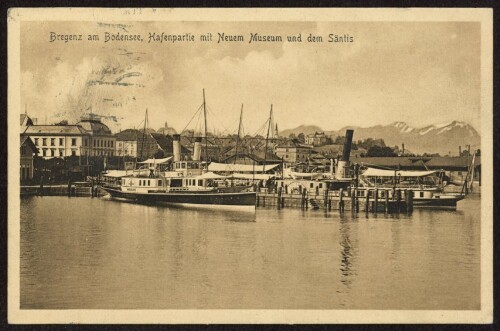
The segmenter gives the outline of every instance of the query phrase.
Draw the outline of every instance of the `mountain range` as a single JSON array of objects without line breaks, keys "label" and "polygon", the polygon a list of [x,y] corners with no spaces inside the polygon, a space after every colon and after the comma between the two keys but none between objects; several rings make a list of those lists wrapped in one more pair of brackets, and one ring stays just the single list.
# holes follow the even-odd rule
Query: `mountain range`
[{"label": "mountain range", "polygon": [[438,153],[442,155],[458,155],[460,145],[462,150],[466,149],[466,145],[470,145],[471,150],[480,149],[480,134],[470,125],[464,122],[457,121],[436,125],[431,125],[419,128],[410,126],[406,123],[397,121],[387,125],[379,125],[365,128],[354,126],[345,127],[339,130],[327,131],[313,125],[308,126],[303,125],[296,128],[280,132],[280,136],[288,137],[292,133],[296,135],[303,133],[304,135],[313,134],[316,132],[324,132],[334,138],[337,136],[344,136],[346,129],[354,129],[354,141],[363,140],[369,138],[377,139],[380,138],[384,140],[387,146],[397,146],[401,148],[403,143],[406,151],[419,154],[426,153]]}]

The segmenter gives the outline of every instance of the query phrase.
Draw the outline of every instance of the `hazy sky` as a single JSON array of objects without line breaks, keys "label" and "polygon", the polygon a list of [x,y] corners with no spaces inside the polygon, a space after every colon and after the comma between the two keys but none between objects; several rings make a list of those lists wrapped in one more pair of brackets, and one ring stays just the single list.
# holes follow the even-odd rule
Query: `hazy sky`
[{"label": "hazy sky", "polygon": [[[251,22],[229,23],[169,22],[133,23],[124,22],[126,30],[105,23],[55,22],[23,22],[21,28],[22,105],[27,105],[29,115],[50,122],[68,117],[73,121],[91,107],[94,113],[118,116],[122,129],[140,125],[147,107],[151,128],[158,129],[165,122],[181,131],[202,104],[202,88],[206,89],[206,98],[209,109],[209,130],[236,132],[241,104],[244,103],[244,127],[246,133],[252,134],[262,127],[273,103],[274,119],[282,130],[304,124],[315,124],[326,130],[337,129],[347,125],[366,126],[402,121],[416,127],[456,120],[468,122],[480,130],[480,23],[389,23],[381,22],[261,23]],[[148,43],[148,32],[175,34],[192,33],[196,42],[174,43]],[[100,34],[100,42],[49,42],[50,32],[70,34]],[[104,32],[142,35],[145,42],[103,42]],[[248,43],[250,33],[282,35],[284,43]],[[242,34],[246,40],[242,43],[217,43],[217,32],[228,34]],[[352,43],[326,43],[329,33],[341,35],[348,34],[355,39]],[[323,36],[324,43],[307,43],[306,38],[310,33]],[[285,36],[302,33],[302,43],[288,43]],[[214,42],[199,42],[199,34],[212,33]],[[196,126],[199,119],[195,117],[190,127]]]}]

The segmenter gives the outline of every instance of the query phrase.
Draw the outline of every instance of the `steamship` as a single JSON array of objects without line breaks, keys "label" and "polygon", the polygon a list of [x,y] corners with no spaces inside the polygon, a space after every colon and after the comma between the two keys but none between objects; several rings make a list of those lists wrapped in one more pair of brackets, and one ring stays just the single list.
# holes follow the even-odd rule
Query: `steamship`
[{"label": "steamship", "polygon": [[256,193],[247,191],[237,192],[226,192],[217,187],[217,179],[221,177],[215,174],[204,171],[201,159],[201,138],[197,137],[195,141],[193,153],[190,160],[181,160],[180,145],[180,135],[173,135],[173,159],[171,171],[158,172],[155,167],[149,168],[149,174],[136,174],[122,177],[119,185],[112,187],[102,187],[113,198],[123,199],[143,203],[174,205],[191,207],[243,209],[255,212]]}]

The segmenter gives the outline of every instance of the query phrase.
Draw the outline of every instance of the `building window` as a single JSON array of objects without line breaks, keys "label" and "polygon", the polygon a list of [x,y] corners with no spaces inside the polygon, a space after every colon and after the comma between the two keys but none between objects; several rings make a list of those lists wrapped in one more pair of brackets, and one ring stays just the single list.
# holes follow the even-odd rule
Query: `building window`
[{"label": "building window", "polygon": [[420,197],[423,198],[424,196],[424,192],[420,192]]},{"label": "building window", "polygon": [[72,149],[71,151],[71,155],[74,156],[76,156],[76,149]]},{"label": "building window", "polygon": [[62,156],[60,157],[64,156],[64,149],[59,149],[59,156]]},{"label": "building window", "polygon": [[87,139],[84,139],[84,146],[87,146]]},{"label": "building window", "polygon": [[55,146],[55,138],[51,138],[51,146]]},{"label": "building window", "polygon": [[55,155],[55,149],[51,149],[51,156],[54,157]]},{"label": "building window", "polygon": [[93,146],[96,147],[96,141],[94,139],[93,144]]},{"label": "building window", "polygon": [[111,146],[113,149],[114,145],[113,141],[110,141],[110,146],[111,144],[110,148]]},{"label": "building window", "polygon": [[76,146],[76,143],[77,139],[76,138],[72,138],[71,141],[72,146]]},{"label": "building window", "polygon": [[59,144],[60,146],[64,145],[64,139],[63,138],[59,138]]},{"label": "building window", "polygon": [[37,145],[38,147],[39,143],[39,138],[35,138],[34,141],[35,139],[35,145]]},{"label": "building window", "polygon": [[42,138],[42,142],[43,146],[46,146],[47,144],[47,138]]},{"label": "building window", "polygon": [[45,154],[47,153],[47,149],[42,149],[42,154],[44,157],[48,155]]}]

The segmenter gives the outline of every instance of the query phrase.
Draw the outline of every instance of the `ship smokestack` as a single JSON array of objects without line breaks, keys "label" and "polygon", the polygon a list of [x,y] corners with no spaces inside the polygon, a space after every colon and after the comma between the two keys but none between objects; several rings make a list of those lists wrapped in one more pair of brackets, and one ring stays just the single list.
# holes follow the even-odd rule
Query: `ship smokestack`
[{"label": "ship smokestack", "polygon": [[348,162],[350,158],[350,155],[353,137],[354,130],[346,130],[345,142],[344,143],[342,159],[340,160]]},{"label": "ship smokestack", "polygon": [[342,157],[338,162],[336,172],[336,178],[347,178],[349,175],[349,162],[352,143],[354,130],[346,130],[345,140],[344,144]]},{"label": "ship smokestack", "polygon": [[202,138],[200,137],[196,137],[195,140],[193,151],[193,155],[192,157],[193,161],[200,161],[201,151],[201,146]]},{"label": "ship smokestack", "polygon": [[174,162],[179,162],[181,158],[180,147],[180,135],[178,134],[174,134],[173,137],[173,152]]}]

